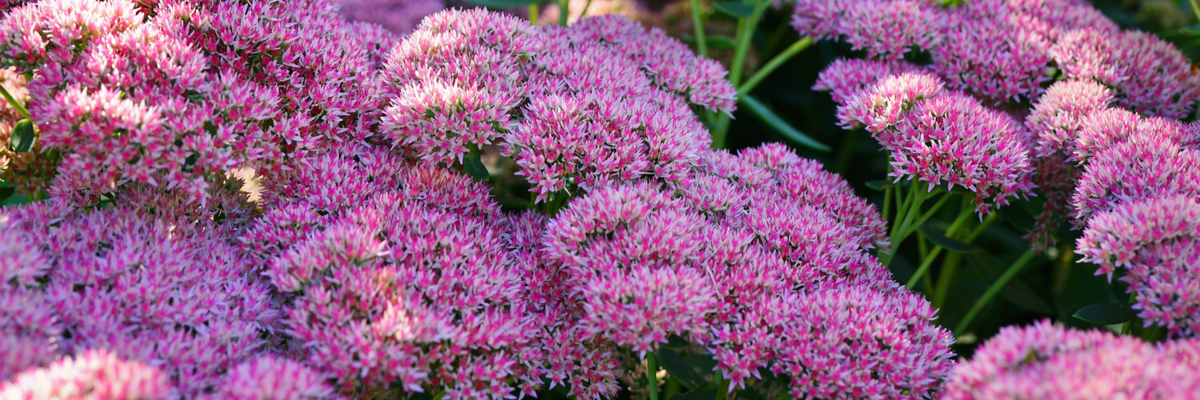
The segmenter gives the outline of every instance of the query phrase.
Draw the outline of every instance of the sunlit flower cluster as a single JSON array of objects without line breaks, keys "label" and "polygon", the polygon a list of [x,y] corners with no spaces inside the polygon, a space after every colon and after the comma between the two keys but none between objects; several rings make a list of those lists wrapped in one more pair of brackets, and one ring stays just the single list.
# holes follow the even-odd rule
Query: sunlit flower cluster
[{"label": "sunlit flower cluster", "polygon": [[1043,321],[1024,327],[1006,327],[979,348],[972,360],[961,365],[955,370],[942,393],[942,398],[957,400],[984,399],[1020,399],[1043,398],[1066,399],[1129,398],[1158,399],[1191,399],[1200,389],[1200,382],[1194,372],[1199,360],[1195,356],[1200,349],[1200,340],[1193,339],[1158,345],[1149,344],[1138,339],[1099,331],[1079,331]]}]

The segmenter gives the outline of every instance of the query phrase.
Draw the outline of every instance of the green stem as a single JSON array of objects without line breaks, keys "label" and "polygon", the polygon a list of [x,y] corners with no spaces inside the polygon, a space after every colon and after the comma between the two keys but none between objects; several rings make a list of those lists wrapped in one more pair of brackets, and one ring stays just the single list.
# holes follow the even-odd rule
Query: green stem
[{"label": "green stem", "polygon": [[707,46],[705,33],[701,15],[700,14],[701,10],[700,9],[699,0],[691,0],[692,21],[695,28],[695,35],[698,47],[699,55],[703,57],[707,57]]},{"label": "green stem", "polygon": [[[729,79],[733,87],[738,88],[742,81],[742,75],[745,68],[745,61],[750,47],[750,43],[760,18],[769,4],[769,0],[757,0],[754,12],[748,17],[739,19],[737,30],[737,43],[734,58],[730,67]],[[728,114],[720,114],[711,132],[712,138],[712,148],[721,149],[725,147],[729,127],[732,117]]]},{"label": "green stem", "polygon": [[559,10],[559,25],[564,26],[568,26],[569,8],[569,0],[558,0]]},{"label": "green stem", "polygon": [[888,187],[884,189],[884,199],[882,215],[884,221],[888,220],[889,216],[891,201],[892,191],[892,187]]},{"label": "green stem", "polygon": [[[928,256],[923,259],[922,263],[914,274],[906,284],[906,287],[911,290],[920,278],[926,274],[933,262],[943,249],[940,245],[932,250]],[[946,231],[946,236],[949,237],[957,233],[963,225],[971,213],[969,208],[965,208]],[[930,290],[934,289],[931,286]]]},{"label": "green stem", "polygon": [[23,116],[26,118],[31,118],[30,114],[26,108],[21,104],[0,84],[0,93],[8,102],[11,105]]},{"label": "green stem", "polygon": [[958,334],[963,333],[969,326],[975,317],[1000,291],[1007,283],[1017,276],[1026,264],[1034,258],[1035,254],[1032,252],[1027,252],[1010,266],[1008,270],[992,285],[988,289],[978,301],[973,305],[964,318],[953,331]]},{"label": "green stem", "polygon": [[956,275],[962,259],[962,253],[949,253],[944,259],[936,284],[934,287],[934,293],[931,300],[933,307],[939,309],[943,306],[950,286],[951,286]]},{"label": "green stem", "polygon": [[657,384],[657,377],[656,373],[657,369],[655,357],[655,353],[651,352],[646,355],[648,386],[647,388],[650,400],[658,400],[659,394]]},{"label": "green stem", "polygon": [[535,3],[528,6],[528,16],[530,21],[532,25],[537,25],[539,18],[539,4]]},{"label": "green stem", "polygon": [[812,45],[813,41],[810,37],[806,37],[799,40],[777,55],[766,64],[737,89],[739,94],[745,94],[751,91],[764,79],[772,72],[794,56]]},{"label": "green stem", "polygon": [[1190,3],[1193,11],[1196,15],[1199,22],[1200,20],[1200,6],[1198,6],[1197,0],[1190,0]]}]

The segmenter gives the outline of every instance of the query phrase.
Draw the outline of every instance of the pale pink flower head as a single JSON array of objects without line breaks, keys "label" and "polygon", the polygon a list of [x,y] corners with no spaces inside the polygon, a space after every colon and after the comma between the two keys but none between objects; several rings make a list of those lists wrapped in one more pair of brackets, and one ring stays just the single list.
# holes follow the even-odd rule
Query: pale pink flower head
[{"label": "pale pink flower head", "polygon": [[46,368],[27,371],[0,388],[0,397],[7,399],[53,399],[76,400],[165,400],[173,397],[173,389],[164,373],[145,363],[122,359],[110,352],[103,350],[95,350],[81,353],[73,358],[65,358]]},{"label": "pale pink flower head", "polygon": [[1099,264],[1097,274],[1108,274],[1110,281],[1116,267],[1125,268],[1129,272],[1121,279],[1129,284],[1128,291],[1135,294],[1137,301],[1134,307],[1142,311],[1139,315],[1146,323],[1166,326],[1171,335],[1192,336],[1200,331],[1200,298],[1194,290],[1200,286],[1200,257],[1195,247],[1200,243],[1200,202],[1186,195],[1177,194],[1122,203],[1110,211],[1096,214],[1090,219],[1084,234],[1078,241],[1077,252],[1084,255],[1083,261]]},{"label": "pale pink flower head", "polygon": [[830,92],[834,102],[844,106],[860,92],[872,89],[878,81],[890,76],[919,71],[921,67],[902,61],[854,59],[839,58],[821,71],[816,82],[813,87],[814,90]]},{"label": "pale pink flower head", "polygon": [[1113,102],[1113,93],[1101,84],[1091,81],[1074,80],[1058,82],[1050,86],[1038,100],[1025,120],[1025,124],[1038,138],[1038,154],[1043,156],[1055,152],[1070,154],[1085,124],[1084,120],[1091,114],[1105,109]]},{"label": "pale pink flower head", "polygon": [[145,17],[136,9],[134,1],[71,0],[38,2],[8,10],[0,24],[0,35],[6,63],[17,66],[21,73],[30,72],[46,64],[67,64],[74,61],[76,45],[83,44],[105,35],[120,32],[140,24]]},{"label": "pale pink flower head", "polygon": [[1200,150],[1182,149],[1173,141],[1157,136],[1133,138],[1115,145],[1092,158],[1080,179],[1072,201],[1076,226],[1086,224],[1093,214],[1108,211],[1125,201],[1133,201],[1174,194],[1200,196]]},{"label": "pale pink flower head", "polygon": [[858,92],[843,105],[838,107],[838,116],[839,124],[847,128],[861,126],[875,135],[885,147],[897,145],[899,139],[881,133],[899,123],[903,115],[913,108],[916,102],[935,97],[943,92],[943,82],[930,72],[918,71],[904,73],[883,78],[869,89]]},{"label": "pale pink flower head", "polygon": [[474,8],[470,10],[448,10],[431,15],[411,34],[394,47],[389,55],[382,74],[392,98],[383,119],[384,135],[396,144],[404,146],[417,157],[433,163],[452,164],[469,151],[468,146],[478,147],[495,142],[515,126],[515,111],[528,95],[529,59],[541,53],[545,39],[539,29],[514,16]]},{"label": "pale pink flower head", "polygon": [[1133,139],[1144,140],[1151,138],[1160,138],[1184,147],[1195,148],[1200,144],[1200,128],[1195,124],[1186,124],[1176,120],[1157,117],[1144,118],[1132,112],[1118,108],[1110,108],[1090,114],[1082,120],[1083,124],[1071,155],[1072,160],[1080,164],[1085,164],[1094,156],[1120,143]]},{"label": "pale pink flower head", "polygon": [[911,50],[929,50],[937,47],[942,39],[940,32],[936,29],[938,25],[935,12],[922,1],[893,0],[798,0],[794,8],[791,24],[801,35],[845,41],[855,50],[865,51],[868,57],[898,60]]},{"label": "pale pink flower head", "polygon": [[1186,350],[1158,348],[1138,339],[1097,330],[1085,331],[1069,330],[1047,320],[1025,327],[1005,327],[976,351],[974,358],[958,366],[943,391],[942,397],[950,400],[1051,398],[1060,399],[1131,398],[1149,399],[1192,398],[1198,385],[1193,366],[1189,366],[1186,358],[1178,355]]},{"label": "pale pink flower head", "polygon": [[1200,95],[1200,76],[1192,72],[1191,64],[1184,55],[1172,45],[1152,35],[1138,31],[1111,32],[1092,29],[1081,29],[1066,33],[1050,52],[1068,79],[1094,80],[1113,89],[1116,94],[1116,104],[1145,115],[1178,119],[1189,115]]},{"label": "pale pink flower head", "polygon": [[916,102],[893,127],[876,133],[876,138],[892,152],[892,176],[926,182],[931,185],[947,183],[952,187],[963,186],[975,193],[975,201],[977,212],[988,214],[992,205],[1006,205],[1009,197],[1031,194],[1032,187],[1029,154],[1024,127],[1007,114],[983,107],[977,100],[961,93],[950,92],[933,98]]},{"label": "pale pink flower head", "polygon": [[439,12],[445,8],[444,2],[439,0],[341,0],[337,2],[340,15],[351,21],[361,21],[380,25],[395,34],[403,36],[413,31],[425,16]]},{"label": "pale pink flower head", "polygon": [[859,286],[827,287],[783,296],[769,303],[763,312],[762,321],[774,333],[771,338],[773,357],[770,369],[777,376],[788,380],[791,397],[797,399],[815,398],[838,399],[918,399],[932,397],[955,364],[950,346],[955,341],[949,331],[934,324],[935,311],[922,296],[909,292],[885,293]]},{"label": "pale pink flower head", "polygon": [[292,360],[273,355],[263,355],[242,363],[230,370],[213,393],[205,396],[206,399],[255,400],[265,399],[282,400],[293,400],[340,399],[322,376],[305,366]]}]

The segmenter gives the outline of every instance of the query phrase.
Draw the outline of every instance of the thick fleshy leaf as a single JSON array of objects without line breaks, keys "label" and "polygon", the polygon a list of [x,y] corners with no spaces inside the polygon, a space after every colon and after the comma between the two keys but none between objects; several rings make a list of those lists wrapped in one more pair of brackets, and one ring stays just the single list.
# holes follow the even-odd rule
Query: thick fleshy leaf
[{"label": "thick fleshy leaf", "polygon": [[711,356],[706,354],[690,355],[683,355],[679,351],[663,346],[657,353],[660,364],[665,369],[684,386],[690,389],[695,389],[707,382],[717,363]]},{"label": "thick fleshy leaf", "polygon": [[490,174],[485,166],[480,159],[479,155],[475,154],[469,154],[463,157],[463,163],[464,171],[473,178],[480,181],[486,181],[490,178]]},{"label": "thick fleshy leaf", "polygon": [[1094,304],[1083,307],[1073,314],[1075,318],[1098,325],[1106,325],[1122,323],[1129,321],[1137,316],[1137,311],[1132,309],[1131,305],[1127,303],[1114,302],[1112,303],[1106,303]]},{"label": "thick fleshy leaf", "polygon": [[30,119],[26,118],[17,122],[13,129],[10,147],[17,152],[27,152],[31,151],[36,140],[35,130],[33,123]]},{"label": "thick fleshy leaf", "polygon": [[980,251],[981,249],[973,245],[961,242],[957,240],[946,237],[943,233],[936,230],[928,225],[923,225],[917,229],[922,235],[939,246],[949,251],[960,253],[974,253]]},{"label": "thick fleshy leaf", "polygon": [[766,106],[747,94],[739,94],[739,102],[745,105],[761,119],[769,125],[776,129],[786,138],[800,145],[821,151],[830,151],[830,147],[806,135],[802,132],[792,127],[773,112],[769,110]]},{"label": "thick fleshy leaf", "polygon": [[755,7],[753,3],[741,1],[730,1],[728,2],[714,2],[713,5],[717,10],[723,13],[736,18],[744,18],[753,14]]}]

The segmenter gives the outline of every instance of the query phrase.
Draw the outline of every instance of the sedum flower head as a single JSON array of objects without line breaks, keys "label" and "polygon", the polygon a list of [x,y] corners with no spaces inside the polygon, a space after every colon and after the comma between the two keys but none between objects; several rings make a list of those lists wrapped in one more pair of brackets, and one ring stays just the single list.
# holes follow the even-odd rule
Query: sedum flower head
[{"label": "sedum flower head", "polygon": [[812,398],[851,399],[922,398],[932,396],[954,366],[953,353],[948,349],[954,340],[948,331],[933,324],[934,310],[924,298],[914,293],[886,293],[858,286],[827,287],[785,296],[769,303],[758,317],[775,334],[771,337],[775,361],[770,368],[776,375],[789,379],[789,392],[794,399]]},{"label": "sedum flower head", "polygon": [[1134,307],[1141,310],[1139,316],[1148,323],[1167,327],[1169,334],[1188,337],[1193,336],[1200,330],[1200,298],[1194,291],[1200,284],[1200,265],[1195,246],[1200,243],[1200,202],[1185,195],[1168,195],[1137,201],[1124,202],[1110,211],[1093,215],[1083,235],[1078,241],[1077,252],[1084,255],[1083,261],[1099,264],[1098,274],[1107,274],[1110,280],[1116,267],[1125,268],[1129,272],[1121,279],[1129,284],[1128,291],[1135,294],[1137,301]]},{"label": "sedum flower head", "polygon": [[244,362],[233,368],[216,388],[215,392],[205,397],[210,399],[253,400],[265,399],[286,400],[339,399],[323,377],[307,367],[295,361],[272,355],[264,355]]},{"label": "sedum flower head", "polygon": [[1176,194],[1196,196],[1200,191],[1200,151],[1180,148],[1174,141],[1155,136],[1137,137],[1115,145],[1092,158],[1080,179],[1072,203],[1077,224],[1085,224],[1094,214],[1111,210],[1123,202]]},{"label": "sedum flower head", "polygon": [[1196,100],[1200,98],[1200,77],[1192,73],[1191,66],[1184,55],[1172,45],[1150,34],[1138,31],[1113,32],[1093,29],[1081,29],[1065,33],[1060,40],[1050,52],[1066,77],[1072,79],[1093,80],[1113,88],[1116,93],[1116,104],[1143,114],[1178,119],[1189,115]]},{"label": "sedum flower head", "polygon": [[861,0],[800,0],[795,3],[791,24],[803,36],[841,40],[851,45],[853,50],[864,50],[869,57],[899,60],[908,52],[914,50],[929,50],[937,47],[941,42],[941,34],[931,27],[937,24],[935,12],[921,1]]},{"label": "sedum flower head", "polygon": [[1045,320],[1026,327],[1006,327],[977,350],[973,358],[956,368],[942,394],[944,398],[956,400],[979,399],[1017,399],[1040,398],[1081,399],[1128,397],[1152,399],[1190,398],[1198,387],[1194,372],[1195,361],[1186,358],[1188,344],[1157,347],[1134,338],[1098,331],[1075,331]]},{"label": "sedum flower head", "polygon": [[65,358],[46,368],[27,371],[12,381],[0,387],[0,397],[8,399],[59,399],[82,400],[163,400],[171,398],[172,389],[166,374],[145,363],[123,359],[109,351],[95,350],[82,353],[73,358]]}]

